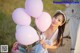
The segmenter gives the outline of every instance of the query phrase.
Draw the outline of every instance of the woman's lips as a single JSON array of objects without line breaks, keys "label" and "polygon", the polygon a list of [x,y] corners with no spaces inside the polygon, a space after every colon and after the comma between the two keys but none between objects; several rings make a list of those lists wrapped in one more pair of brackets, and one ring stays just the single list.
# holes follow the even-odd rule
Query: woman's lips
[{"label": "woman's lips", "polygon": [[53,22],[51,23],[55,24],[57,23]]}]

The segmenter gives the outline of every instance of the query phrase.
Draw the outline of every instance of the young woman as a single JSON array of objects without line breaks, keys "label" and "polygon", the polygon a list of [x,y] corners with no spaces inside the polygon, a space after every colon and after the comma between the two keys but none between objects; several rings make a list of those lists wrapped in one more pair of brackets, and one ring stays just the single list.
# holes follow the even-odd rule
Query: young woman
[{"label": "young woman", "polygon": [[[66,18],[63,12],[59,10],[58,10],[53,17],[51,26],[44,32],[42,32],[41,36],[40,34],[41,39],[39,43],[35,46],[35,52],[32,53],[52,53],[50,52],[55,53],[56,49],[61,45],[63,35],[65,24]],[[51,50],[52,50],[52,51],[51,52]]]},{"label": "young woman", "polygon": [[66,18],[63,12],[59,10],[58,10],[53,17],[52,22],[52,23],[48,29],[44,32],[42,32],[42,34],[40,36],[41,39],[40,39],[39,43],[38,43],[33,47],[31,52],[27,52],[26,49],[23,49],[25,48],[20,45],[16,45],[19,43],[16,43],[14,44],[12,49],[12,53],[21,53],[19,52],[26,53],[55,53],[56,49],[61,45],[63,35],[65,24]]}]

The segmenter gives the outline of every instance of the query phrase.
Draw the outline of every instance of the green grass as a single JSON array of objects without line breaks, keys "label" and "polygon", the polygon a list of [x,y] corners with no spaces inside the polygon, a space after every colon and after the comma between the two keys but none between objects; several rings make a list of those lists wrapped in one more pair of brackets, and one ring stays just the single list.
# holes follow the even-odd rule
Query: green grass
[{"label": "green grass", "polygon": [[[0,45],[5,45],[5,44],[9,45],[9,52],[11,48],[13,43],[16,41],[15,36],[15,32],[16,30],[15,29],[16,25],[13,21],[11,15],[13,11],[17,8],[21,8],[24,7],[25,1],[26,0],[0,0]],[[54,14],[56,10],[64,10],[65,8],[65,6],[63,5],[55,4],[51,3],[54,1],[52,0],[42,0],[44,5],[44,11],[49,13],[52,17],[53,15]],[[35,26],[34,22],[34,18],[31,25],[34,27]]]}]

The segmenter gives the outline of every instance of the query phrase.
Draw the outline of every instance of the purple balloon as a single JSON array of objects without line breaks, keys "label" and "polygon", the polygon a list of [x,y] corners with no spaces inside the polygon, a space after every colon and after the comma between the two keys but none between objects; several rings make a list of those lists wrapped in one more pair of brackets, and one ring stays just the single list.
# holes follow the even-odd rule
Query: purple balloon
[{"label": "purple balloon", "polygon": [[17,28],[16,33],[15,32],[17,42],[21,43],[19,44],[28,45],[32,44],[40,39],[39,38],[39,37],[36,31],[33,27],[29,26],[20,26],[18,25],[19,28]]},{"label": "purple balloon", "polygon": [[42,0],[26,0],[25,5],[25,9],[28,14],[33,17],[36,18],[40,16],[43,10],[43,5]]},{"label": "purple balloon", "polygon": [[44,32],[45,31],[48,29],[52,22],[51,16],[46,12],[43,12],[40,17],[39,17],[36,19],[35,20],[36,25],[40,31]]},{"label": "purple balloon", "polygon": [[31,21],[31,19],[29,15],[25,12],[24,8],[17,8],[17,10],[16,8],[12,14],[12,18],[15,23],[19,25],[27,25],[25,26],[30,25]]}]

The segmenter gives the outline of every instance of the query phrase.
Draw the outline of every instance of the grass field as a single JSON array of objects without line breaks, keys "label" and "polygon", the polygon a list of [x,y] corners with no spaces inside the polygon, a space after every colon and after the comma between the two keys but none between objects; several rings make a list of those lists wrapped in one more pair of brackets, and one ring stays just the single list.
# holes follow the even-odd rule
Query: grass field
[{"label": "grass field", "polygon": [[[13,22],[12,17],[11,15],[13,11],[17,8],[24,8],[25,0],[0,0],[0,45],[6,45],[4,44],[9,45],[9,52],[11,48],[13,43],[16,41],[15,36],[15,30],[16,24]],[[54,13],[56,10],[64,10],[65,9],[65,5],[61,4],[63,5],[57,4],[53,4],[53,2],[52,4],[53,0],[42,0],[44,5],[44,11],[48,12],[52,17]],[[31,26],[32,24],[33,28],[35,26],[34,21],[33,19]]]}]

